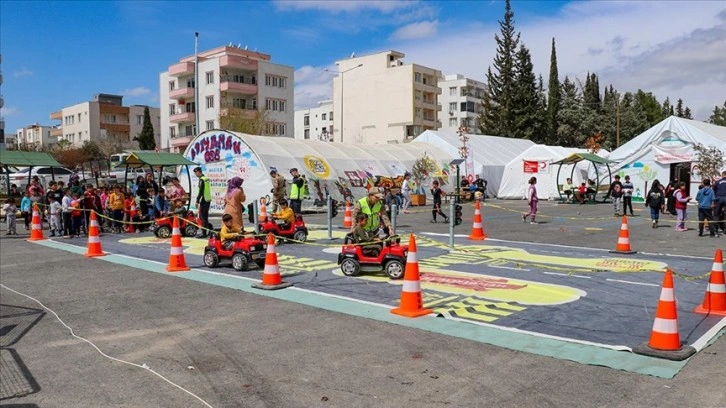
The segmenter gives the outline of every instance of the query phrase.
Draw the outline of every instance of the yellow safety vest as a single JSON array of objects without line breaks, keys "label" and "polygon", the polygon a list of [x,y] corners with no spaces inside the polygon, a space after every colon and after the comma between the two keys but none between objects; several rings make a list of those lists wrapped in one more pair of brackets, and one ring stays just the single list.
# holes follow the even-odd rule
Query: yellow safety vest
[{"label": "yellow safety vest", "polygon": [[376,229],[379,225],[379,214],[382,208],[381,201],[378,201],[371,209],[368,203],[367,197],[364,197],[359,200],[361,207],[361,212],[368,215],[368,220],[365,226],[365,230],[372,231]]}]

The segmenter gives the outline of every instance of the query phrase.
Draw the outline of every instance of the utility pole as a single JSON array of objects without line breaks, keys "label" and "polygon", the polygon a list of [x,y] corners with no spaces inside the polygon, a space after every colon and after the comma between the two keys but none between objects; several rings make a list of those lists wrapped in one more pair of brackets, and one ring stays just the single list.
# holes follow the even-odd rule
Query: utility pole
[{"label": "utility pole", "polygon": [[616,111],[616,148],[618,148],[620,144],[620,101],[617,102]]},{"label": "utility pole", "polygon": [[195,48],[194,71],[194,86],[195,100],[194,104],[195,116],[195,132],[194,136],[198,135],[200,130],[199,117],[199,108],[200,106],[199,97],[198,64],[199,66],[198,49],[198,41],[199,33],[195,31]]}]

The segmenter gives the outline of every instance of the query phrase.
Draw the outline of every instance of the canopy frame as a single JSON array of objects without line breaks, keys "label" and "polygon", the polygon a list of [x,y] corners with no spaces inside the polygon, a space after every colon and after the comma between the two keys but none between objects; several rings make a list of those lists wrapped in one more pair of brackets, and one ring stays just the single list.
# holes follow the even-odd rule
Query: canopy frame
[{"label": "canopy frame", "polygon": [[[609,165],[615,162],[592,153],[575,153],[558,161],[553,162],[552,164],[559,164],[556,179],[556,186],[560,186],[559,179],[561,170],[563,165],[568,164],[573,164],[570,179],[573,179],[576,164],[582,161],[589,161],[595,164],[596,182],[593,197],[593,201],[596,201],[595,197],[596,197],[601,181],[597,164],[605,164],[608,171],[609,184],[612,184],[612,172]],[[558,193],[560,200],[564,201],[562,190],[558,188]],[[608,197],[606,196],[603,202]]]}]

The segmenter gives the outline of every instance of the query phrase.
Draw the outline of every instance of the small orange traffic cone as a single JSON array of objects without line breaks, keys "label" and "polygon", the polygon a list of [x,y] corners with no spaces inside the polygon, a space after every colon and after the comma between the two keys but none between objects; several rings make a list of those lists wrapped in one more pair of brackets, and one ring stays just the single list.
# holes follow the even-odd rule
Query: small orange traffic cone
[{"label": "small orange traffic cone", "polygon": [[349,199],[346,199],[346,204],[343,222],[343,228],[346,229],[352,228],[353,224],[352,214],[352,210]]},{"label": "small orange traffic cone", "polygon": [[267,215],[266,202],[265,198],[261,198],[260,201],[260,207],[258,219],[260,223],[266,221],[267,219]]},{"label": "small orange traffic cone", "polygon": [[695,349],[689,346],[685,346],[681,344],[679,331],[678,330],[676,300],[672,272],[668,267],[663,280],[661,293],[649,342],[641,344],[632,350],[637,353],[675,360],[682,360],[695,353]]},{"label": "small orange traffic cone", "polygon": [[275,238],[272,233],[268,233],[267,248],[265,263],[265,267],[263,272],[262,281],[260,284],[253,284],[252,287],[257,289],[272,290],[280,289],[292,286],[292,283],[283,282],[281,278],[275,247]]},{"label": "small orange traffic cone", "polygon": [[34,204],[33,209],[32,217],[31,232],[30,236],[29,241],[43,240],[47,239],[44,236],[42,229],[42,222],[39,210],[37,204]]},{"label": "small orange traffic cone", "polygon": [[633,251],[630,245],[630,241],[627,216],[623,215],[622,222],[618,240],[615,250],[609,251],[610,253],[629,254],[634,254],[638,251]]},{"label": "small orange traffic cone", "polygon": [[391,313],[407,317],[418,317],[432,313],[432,310],[423,308],[423,302],[420,284],[420,278],[415,236],[411,233],[409,243],[409,250],[407,258],[399,307],[391,310]]},{"label": "small orange traffic cone", "polygon": [[717,249],[716,251],[708,285],[704,299],[703,304],[695,308],[694,312],[704,314],[710,314],[722,316],[726,316],[726,283],[724,273],[723,253],[721,249]]},{"label": "small orange traffic cone", "polygon": [[482,218],[481,214],[480,201],[477,200],[475,206],[475,211],[474,215],[472,231],[469,237],[470,240],[483,240],[487,238],[487,236],[484,231],[483,226]]},{"label": "small orange traffic cone", "polygon": [[129,222],[126,226],[126,232],[134,232],[135,228],[133,222],[134,216],[135,218],[137,214],[137,210],[136,206],[135,201],[132,201],[129,208]]},{"label": "small orange traffic cone", "polygon": [[166,269],[169,272],[174,272],[189,271],[190,269],[186,264],[182,244],[182,240],[178,217],[174,215],[173,221],[173,225],[171,241],[171,248],[170,252],[169,263]]},{"label": "small orange traffic cone", "polygon": [[95,211],[91,211],[90,216],[88,230],[88,243],[86,257],[93,257],[102,256],[106,255],[102,250],[99,233],[99,224],[98,224]]}]

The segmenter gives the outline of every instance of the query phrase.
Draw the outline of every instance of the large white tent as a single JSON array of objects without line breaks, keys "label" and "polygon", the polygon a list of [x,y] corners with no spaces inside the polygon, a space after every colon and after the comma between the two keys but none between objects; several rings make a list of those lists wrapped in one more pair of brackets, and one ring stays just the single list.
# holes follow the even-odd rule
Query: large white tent
[{"label": "large white tent", "polygon": [[[590,162],[583,161],[573,165],[551,165],[555,161],[560,160],[574,153],[588,153],[586,149],[567,148],[559,146],[550,146],[537,144],[530,147],[512,159],[506,166],[497,196],[501,199],[521,199],[525,197],[529,179],[533,177],[537,177],[537,194],[539,199],[559,199],[559,184],[562,184],[572,175],[574,185],[587,181]],[[558,183],[558,171],[560,179]]]},{"label": "large white tent", "polygon": [[[530,140],[470,134],[467,144],[474,163],[473,175],[479,175],[488,181],[488,193],[495,194],[499,191],[505,168],[509,162],[521,153],[536,144]],[[452,131],[434,131],[428,130],[423,133],[413,140],[411,144],[423,143],[440,148],[452,157],[459,158],[462,144],[457,133]],[[461,174],[464,175],[463,166]]]},{"label": "large white tent", "polygon": [[[433,179],[437,179],[445,186],[455,180],[449,178],[451,171],[449,164],[454,157],[441,149],[425,143],[390,145],[380,145],[340,144],[320,141],[298,140],[287,138],[255,136],[220,130],[209,130],[198,135],[190,144],[184,154],[186,158],[202,167],[204,174],[210,178],[213,201],[211,207],[213,213],[223,212],[227,181],[237,175],[245,180],[243,185],[248,202],[263,197],[269,197],[272,186],[269,172],[274,169],[287,179],[289,192],[290,168],[296,168],[307,178],[309,193],[303,203],[303,208],[323,207],[329,194],[336,200],[347,198],[357,199],[363,196],[368,188],[399,184],[406,171],[410,172],[415,161],[425,154],[434,160],[438,168],[424,183],[426,187]],[[192,202],[195,202],[197,178],[192,174]],[[187,180],[186,169],[181,169],[183,183]]]},{"label": "large white tent", "polygon": [[726,154],[726,127],[719,126],[697,121],[671,116],[652,127],[612,152],[608,158],[618,163],[613,168],[620,176],[629,175],[635,184],[637,194],[645,195],[649,185],[653,180],[657,179],[662,183],[667,183],[674,178],[689,182],[691,191],[694,195],[700,180],[694,161],[698,160],[697,154],[692,147],[696,144],[716,147]]}]

